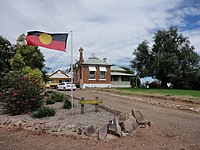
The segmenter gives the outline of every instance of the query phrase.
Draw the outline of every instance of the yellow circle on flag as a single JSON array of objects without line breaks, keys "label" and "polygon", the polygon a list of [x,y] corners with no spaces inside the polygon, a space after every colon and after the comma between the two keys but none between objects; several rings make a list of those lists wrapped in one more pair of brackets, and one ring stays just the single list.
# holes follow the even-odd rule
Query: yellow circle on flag
[{"label": "yellow circle on flag", "polygon": [[40,42],[46,45],[50,44],[52,42],[52,38],[51,35],[44,33],[43,33],[39,35],[39,38]]}]

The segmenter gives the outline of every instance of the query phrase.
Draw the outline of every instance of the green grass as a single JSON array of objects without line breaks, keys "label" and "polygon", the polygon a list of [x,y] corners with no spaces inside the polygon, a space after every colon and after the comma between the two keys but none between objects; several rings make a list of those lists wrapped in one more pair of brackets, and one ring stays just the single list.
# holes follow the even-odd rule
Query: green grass
[{"label": "green grass", "polygon": [[171,89],[153,89],[137,88],[118,88],[115,90],[123,91],[127,91],[133,93],[148,94],[158,94],[172,96],[188,96],[200,98],[200,91],[194,90],[187,90]]}]

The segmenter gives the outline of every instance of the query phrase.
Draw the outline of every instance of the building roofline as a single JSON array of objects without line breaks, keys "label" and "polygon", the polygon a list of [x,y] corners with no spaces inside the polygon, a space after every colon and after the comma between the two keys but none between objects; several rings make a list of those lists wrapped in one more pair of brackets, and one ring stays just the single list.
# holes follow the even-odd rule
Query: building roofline
[{"label": "building roofline", "polygon": [[49,74],[49,78],[58,72],[59,72],[59,71],[67,77],[70,77],[68,75],[63,72],[63,71],[59,69],[60,70],[58,70],[50,75]]}]

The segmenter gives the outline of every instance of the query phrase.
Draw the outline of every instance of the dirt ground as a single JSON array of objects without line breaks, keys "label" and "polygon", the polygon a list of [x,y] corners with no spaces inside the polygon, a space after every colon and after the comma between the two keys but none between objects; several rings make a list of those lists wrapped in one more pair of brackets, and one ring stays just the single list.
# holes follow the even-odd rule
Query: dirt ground
[{"label": "dirt ground", "polygon": [[[103,100],[103,104],[113,108],[118,109],[124,111],[129,111],[133,109],[141,111],[144,116],[147,120],[149,120],[154,124],[149,128],[140,128],[135,132],[125,137],[118,138],[113,140],[106,141],[102,141],[91,139],[85,139],[74,136],[66,136],[32,132],[28,131],[12,129],[0,128],[0,150],[29,150],[27,149],[36,150],[60,150],[64,149],[69,150],[133,150],[200,150],[200,113],[195,113],[191,111],[180,110],[175,108],[168,108],[150,104],[138,100],[145,99],[145,100],[153,98],[140,96],[136,95],[134,99],[132,99],[125,97],[113,95],[112,92],[107,91],[77,90],[73,93],[75,97],[83,97],[86,99],[93,99],[97,96]],[[170,103],[181,105],[190,105],[196,107],[200,107],[200,104],[195,104],[186,102],[174,101],[169,100],[156,97],[152,99],[155,101],[164,101]],[[66,94],[71,94],[67,90]],[[134,97],[134,95],[130,95],[129,97]]]}]

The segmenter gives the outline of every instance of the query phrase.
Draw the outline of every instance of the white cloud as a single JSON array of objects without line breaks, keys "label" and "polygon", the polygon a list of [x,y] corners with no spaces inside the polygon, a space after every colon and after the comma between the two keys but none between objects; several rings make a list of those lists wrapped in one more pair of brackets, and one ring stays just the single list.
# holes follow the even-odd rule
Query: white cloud
[{"label": "white cloud", "polygon": [[189,37],[189,39],[191,43],[191,46],[192,44],[195,48],[195,50],[200,56],[200,45],[199,41],[200,37],[200,28],[198,28],[193,30],[187,31],[186,30],[183,34],[188,37]]},{"label": "white cloud", "polygon": [[[199,11],[197,9],[190,6],[178,9],[183,1],[184,0],[176,0],[172,1],[166,0],[155,0],[151,1],[145,0],[128,0],[124,1],[106,0],[61,0],[57,1],[51,0],[28,0],[30,1],[20,0],[15,1],[11,0],[1,0],[0,13],[0,25],[1,23],[0,33],[9,40],[14,43],[19,35],[30,30],[39,30],[49,32],[66,32],[73,31],[73,38],[74,60],[79,58],[78,48],[83,47],[84,49],[84,57],[87,58],[93,53],[95,53],[97,57],[101,58],[108,57],[108,62],[121,65],[128,64],[132,56],[133,49],[141,42],[145,39],[151,42],[154,32],[158,29],[167,29],[170,25],[184,26],[184,16],[189,14],[192,15],[199,15]],[[55,69],[68,67],[70,63],[70,36],[68,42],[68,49],[66,53],[41,48],[46,60],[46,66]],[[187,32],[193,44],[194,43],[195,47],[200,47],[197,41],[199,36],[195,31],[192,35],[189,30]]]}]

